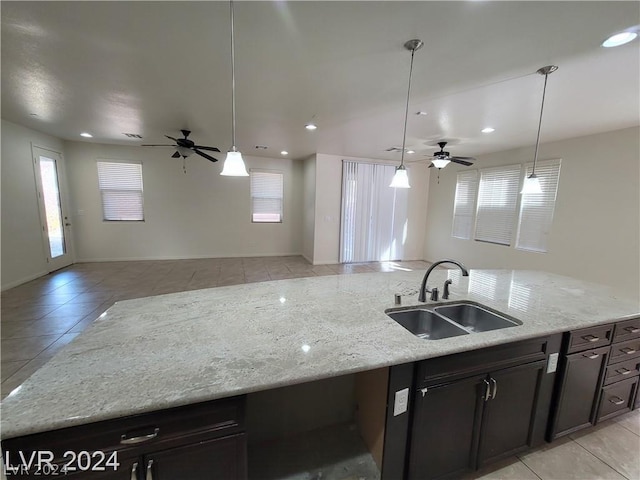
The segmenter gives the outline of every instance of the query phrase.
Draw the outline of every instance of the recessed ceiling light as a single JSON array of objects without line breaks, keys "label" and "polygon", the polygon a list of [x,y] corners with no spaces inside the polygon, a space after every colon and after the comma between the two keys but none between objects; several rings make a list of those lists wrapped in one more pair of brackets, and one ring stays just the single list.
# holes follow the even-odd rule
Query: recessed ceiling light
[{"label": "recessed ceiling light", "polygon": [[486,127],[481,130],[482,133],[491,133],[495,131],[495,129],[491,127]]},{"label": "recessed ceiling light", "polygon": [[86,132],[82,132],[80,135],[83,137],[87,138],[91,138],[94,136],[91,134]]},{"label": "recessed ceiling light", "polygon": [[279,153],[281,153],[281,155],[288,155],[289,152],[285,150],[283,150]]},{"label": "recessed ceiling light", "polygon": [[416,152],[413,150],[407,150],[407,152],[405,153],[409,154],[413,154]]},{"label": "recessed ceiling light", "polygon": [[317,126],[316,125],[312,123],[309,123],[305,125],[305,128],[308,130],[316,130],[317,128]]},{"label": "recessed ceiling light", "polygon": [[620,46],[630,42],[635,39],[639,35],[635,32],[624,32],[613,35],[603,42],[602,46],[607,48]]},{"label": "recessed ceiling light", "polygon": [[418,111],[417,113],[416,111],[416,115],[424,116],[428,115],[428,113],[424,111]]}]

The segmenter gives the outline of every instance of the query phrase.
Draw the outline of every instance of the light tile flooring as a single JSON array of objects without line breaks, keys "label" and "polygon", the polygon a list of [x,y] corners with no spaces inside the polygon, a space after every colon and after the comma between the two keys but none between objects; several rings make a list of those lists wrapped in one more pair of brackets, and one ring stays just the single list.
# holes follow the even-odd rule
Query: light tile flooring
[{"label": "light tile flooring", "polygon": [[[26,379],[116,301],[154,295],[219,286],[322,275],[334,275],[392,270],[398,268],[426,270],[428,262],[373,263],[346,265],[311,265],[301,256],[286,257],[233,258],[217,259],[92,263],[77,264],[2,293],[0,325],[1,343],[1,386],[2,398]],[[503,461],[469,477],[475,479],[525,480],[530,479],[557,480],[640,479],[640,409],[533,451]]]}]

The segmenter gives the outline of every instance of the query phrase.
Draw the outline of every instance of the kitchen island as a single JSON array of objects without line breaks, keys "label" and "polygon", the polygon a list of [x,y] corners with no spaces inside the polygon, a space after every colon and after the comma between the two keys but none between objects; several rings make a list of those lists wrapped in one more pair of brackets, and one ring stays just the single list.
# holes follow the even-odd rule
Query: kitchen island
[{"label": "kitchen island", "polygon": [[90,327],[2,402],[2,439],[6,439],[264,391],[465,352],[628,319],[640,314],[639,302],[619,297],[613,289],[571,278],[535,271],[499,270],[471,270],[469,278],[461,277],[457,270],[435,270],[428,284],[440,287],[446,279],[453,279],[451,302],[466,300],[476,302],[521,321],[521,326],[431,341],[416,337],[385,315],[385,310],[394,307],[394,294],[402,294],[402,306],[417,305],[418,290],[424,271],[403,271],[275,281],[187,292],[118,302]]}]

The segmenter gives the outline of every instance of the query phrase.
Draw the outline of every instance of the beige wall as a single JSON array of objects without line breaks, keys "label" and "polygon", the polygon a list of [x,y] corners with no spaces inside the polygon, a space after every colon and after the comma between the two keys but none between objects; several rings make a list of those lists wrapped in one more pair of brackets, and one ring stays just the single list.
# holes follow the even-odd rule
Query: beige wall
[{"label": "beige wall", "polygon": [[[555,212],[547,253],[543,254],[521,251],[513,248],[451,237],[452,220],[457,171],[465,167],[447,168],[441,171],[440,184],[436,184],[434,175],[431,182],[424,258],[431,261],[449,257],[461,260],[470,268],[510,268],[542,270],[614,286],[627,295],[640,296],[640,132],[637,127],[622,130],[560,141],[541,145],[539,159],[562,158],[562,164]],[[480,156],[475,165],[481,167],[532,162],[533,147]]]},{"label": "beige wall", "polygon": [[303,218],[303,244],[302,255],[311,263],[313,263],[314,251],[315,218],[316,192],[316,186],[315,182],[316,176],[316,156],[314,155],[304,160],[303,165],[303,175],[304,179],[303,190],[304,201]]},{"label": "beige wall", "polygon": [[[282,224],[255,224],[250,221],[249,177],[220,177],[224,154],[219,154],[220,162],[215,164],[194,155],[187,160],[187,174],[182,172],[182,160],[170,158],[172,149],[132,147],[66,141],[65,147],[71,196],[71,211],[79,261],[153,259],[286,255],[300,254],[302,249],[302,210],[303,172],[302,165],[291,160],[244,156],[248,168],[277,170],[284,173],[284,215]],[[142,161],[143,167],[145,222],[106,222],[102,220],[101,200],[97,182],[97,170],[96,163],[97,159],[109,159]]]},{"label": "beige wall", "polygon": [[[339,263],[339,254],[342,180],[342,160],[347,160],[367,162],[376,162],[376,160],[323,154],[316,154],[316,186],[314,250],[313,264],[332,264]],[[408,200],[408,222],[407,237],[404,249],[404,260],[411,260],[422,259],[423,251],[429,181],[429,172],[426,164],[414,164],[407,167],[411,187]]]},{"label": "beige wall", "polygon": [[2,157],[1,174],[1,215],[2,219],[1,248],[1,285],[3,290],[20,284],[48,273],[45,245],[41,229],[32,155],[32,145],[63,154],[63,142],[58,139],[3,120],[1,126],[2,145],[1,150]]}]

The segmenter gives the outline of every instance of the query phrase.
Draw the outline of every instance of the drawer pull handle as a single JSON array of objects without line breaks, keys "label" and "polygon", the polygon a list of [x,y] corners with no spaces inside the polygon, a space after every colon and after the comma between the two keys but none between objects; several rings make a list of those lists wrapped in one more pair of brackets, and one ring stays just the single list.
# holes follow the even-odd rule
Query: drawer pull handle
[{"label": "drawer pull handle", "polygon": [[154,432],[149,434],[135,437],[127,438],[126,434],[121,436],[120,443],[126,445],[130,445],[142,443],[153,439],[157,437],[159,433],[159,428],[155,428]]},{"label": "drawer pull handle", "polygon": [[130,480],[137,480],[137,472],[138,464],[137,462],[133,464],[131,472]]},{"label": "drawer pull handle", "polygon": [[153,477],[152,466],[154,462],[153,460],[149,460],[147,466],[145,480],[153,480]]},{"label": "drawer pull handle", "polygon": [[597,336],[591,335],[586,335],[581,337],[588,342],[595,342],[601,339]]},{"label": "drawer pull handle", "polygon": [[620,369],[616,370],[616,373],[623,375],[627,375],[631,373],[633,371],[624,367],[623,367]]},{"label": "drawer pull handle", "polygon": [[628,327],[627,327],[624,329],[630,333],[636,333],[640,332],[640,328],[632,326]]},{"label": "drawer pull handle", "polygon": [[620,351],[626,354],[632,354],[636,352],[636,349],[630,348],[631,347],[626,347],[621,349],[620,350]]},{"label": "drawer pull handle", "polygon": [[625,401],[619,397],[615,396],[608,400],[612,403],[616,405],[621,405],[625,403]]},{"label": "drawer pull handle", "polygon": [[599,357],[601,355],[594,353],[590,354],[584,354],[583,357],[585,357],[589,359],[595,359]]}]

